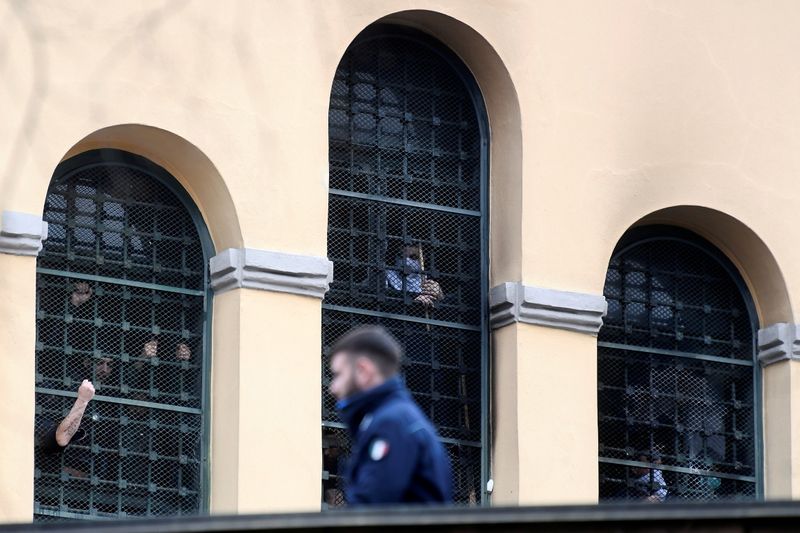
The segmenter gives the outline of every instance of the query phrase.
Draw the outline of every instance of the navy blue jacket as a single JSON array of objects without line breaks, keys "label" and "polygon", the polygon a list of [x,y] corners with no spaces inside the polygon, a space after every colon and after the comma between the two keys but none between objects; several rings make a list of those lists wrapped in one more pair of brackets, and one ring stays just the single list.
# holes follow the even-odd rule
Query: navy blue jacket
[{"label": "navy blue jacket", "polygon": [[347,424],[353,439],[352,453],[345,473],[345,497],[349,505],[404,503],[448,503],[452,501],[452,480],[449,460],[433,426],[420,410],[398,377],[394,377],[375,388],[358,394],[339,402],[338,407],[343,421]]}]

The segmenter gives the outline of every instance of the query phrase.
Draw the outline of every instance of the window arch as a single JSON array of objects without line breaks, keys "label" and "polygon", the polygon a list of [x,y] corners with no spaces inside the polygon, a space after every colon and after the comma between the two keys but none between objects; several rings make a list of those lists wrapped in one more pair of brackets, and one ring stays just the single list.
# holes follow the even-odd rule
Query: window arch
[{"label": "window arch", "polygon": [[57,168],[47,194],[43,216],[50,230],[37,261],[36,415],[37,438],[41,438],[69,412],[82,379],[93,380],[97,393],[87,408],[78,433],[63,454],[48,455],[36,448],[34,512],[36,520],[196,514],[207,508],[207,407],[211,297],[206,266],[214,250],[202,217],[184,191],[164,169],[139,156],[115,150],[93,150],[67,160]]},{"label": "window arch", "polygon": [[[330,181],[328,232],[328,256],[334,263],[334,280],[323,304],[323,350],[355,324],[381,323],[395,334],[406,348],[404,378],[416,401],[438,428],[453,463],[456,500],[462,503],[481,503],[488,474],[488,322],[487,309],[488,219],[487,210],[488,126],[478,87],[462,65],[443,45],[416,31],[378,24],[362,33],[347,51],[337,69],[332,89],[329,113],[329,147]],[[335,402],[328,393],[329,369],[323,356],[323,499],[329,506],[341,504],[340,458],[346,451],[348,439],[335,411]]]},{"label": "window arch", "polygon": [[689,232],[667,227],[652,226],[632,230],[619,245],[609,265],[604,292],[609,308],[598,341],[598,378],[600,499],[663,500],[705,500],[727,498],[747,499],[760,496],[760,395],[756,345],[757,317],[749,294],[734,265],[709,243]]}]

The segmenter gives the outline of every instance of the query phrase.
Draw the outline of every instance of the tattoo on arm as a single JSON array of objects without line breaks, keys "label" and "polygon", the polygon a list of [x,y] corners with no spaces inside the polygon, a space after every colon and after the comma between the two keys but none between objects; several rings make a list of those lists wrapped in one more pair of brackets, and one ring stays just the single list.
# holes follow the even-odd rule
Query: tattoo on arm
[{"label": "tattoo on arm", "polygon": [[64,432],[67,438],[70,439],[72,438],[79,428],[80,424],[80,419],[76,417],[65,419],[67,425],[65,429],[64,427]]},{"label": "tattoo on arm", "polygon": [[78,430],[84,413],[88,403],[82,400],[77,399],[70,412],[59,425],[56,431],[56,441],[62,447],[67,445]]}]

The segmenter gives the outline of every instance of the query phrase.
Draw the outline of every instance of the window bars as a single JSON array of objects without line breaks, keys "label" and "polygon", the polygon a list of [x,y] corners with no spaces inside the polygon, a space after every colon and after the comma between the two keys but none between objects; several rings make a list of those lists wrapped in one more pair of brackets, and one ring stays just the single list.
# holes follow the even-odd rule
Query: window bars
[{"label": "window bars", "polygon": [[600,492],[601,499],[621,499],[657,502],[673,500],[749,499],[758,496],[758,411],[753,318],[749,298],[734,269],[708,245],[687,235],[679,237],[662,236],[638,241],[614,256],[608,269],[604,293],[608,301],[608,314],[599,336],[598,369]]},{"label": "window bars", "polygon": [[[358,324],[381,323],[405,346],[404,378],[416,401],[437,427],[453,464],[455,497],[461,504],[476,504],[483,500],[482,480],[486,472],[487,333],[486,310],[486,244],[485,144],[473,95],[453,64],[427,42],[407,35],[389,33],[362,40],[348,50],[337,69],[331,95],[329,117],[330,181],[328,238],[328,256],[334,263],[334,280],[323,304],[323,345],[325,352],[339,336]],[[327,391],[331,373],[323,356],[323,500],[329,506],[342,505],[342,461],[348,454],[348,438],[335,410],[335,401]]]},{"label": "window bars", "polygon": [[96,396],[88,406],[78,434],[62,455],[36,454],[34,517],[38,520],[196,514],[205,508],[205,386],[209,297],[207,291],[207,234],[168,183],[164,171],[138,158],[108,151],[77,157],[84,161],[58,177],[48,189],[44,215],[50,230],[37,264],[36,425],[38,438],[61,421],[70,410],[82,379],[91,379],[96,386]]}]

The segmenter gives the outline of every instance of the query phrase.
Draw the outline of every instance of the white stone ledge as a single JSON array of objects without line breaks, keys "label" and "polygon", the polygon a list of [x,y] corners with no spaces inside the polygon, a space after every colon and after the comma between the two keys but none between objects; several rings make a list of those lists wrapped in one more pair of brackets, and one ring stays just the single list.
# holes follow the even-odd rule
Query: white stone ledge
[{"label": "white stone ledge", "polygon": [[522,285],[521,283],[507,282],[490,289],[490,322],[493,330],[515,322],[519,322],[573,331],[597,336],[607,310],[607,303],[603,295],[596,295],[563,291]]},{"label": "white stone ledge", "polygon": [[9,211],[2,211],[2,222],[0,226],[0,253],[30,256],[37,256],[41,250],[43,241],[47,239],[48,227],[40,215]]},{"label": "white stone ledge", "polygon": [[328,290],[333,274],[333,263],[326,258],[322,257],[299,255],[256,249],[241,248],[224,250],[210,260],[211,287],[217,293],[240,288],[246,288],[287,293],[323,298]]},{"label": "white stone ledge", "polygon": [[760,329],[758,333],[758,359],[762,366],[767,366],[785,360],[800,360],[800,347],[799,330],[800,326],[796,324],[784,323],[776,323],[764,328]]}]

